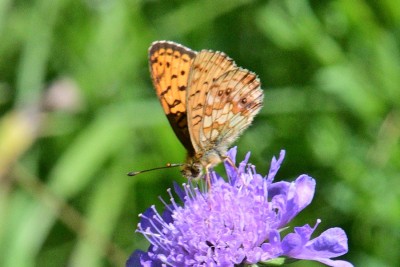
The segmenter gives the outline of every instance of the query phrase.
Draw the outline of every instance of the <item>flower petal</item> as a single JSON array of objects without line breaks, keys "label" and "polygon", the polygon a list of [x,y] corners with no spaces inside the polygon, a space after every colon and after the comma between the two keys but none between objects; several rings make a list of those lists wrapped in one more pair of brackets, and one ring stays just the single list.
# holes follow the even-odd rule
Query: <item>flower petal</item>
[{"label": "flower petal", "polygon": [[353,267],[353,264],[349,263],[350,262],[340,260],[322,259],[315,259],[315,260],[325,264],[329,266],[338,267]]},{"label": "flower petal", "polygon": [[344,231],[340,228],[331,228],[323,232],[321,235],[307,243],[306,248],[306,253],[303,253],[304,256],[317,256],[327,258],[337,257],[347,253],[348,249],[347,242],[347,237]]},{"label": "flower petal", "polygon": [[271,164],[269,172],[267,177],[266,177],[268,182],[271,183],[274,179],[274,178],[280,167],[280,166],[282,163],[285,156],[285,150],[281,150],[280,153],[278,160],[274,157],[273,158],[271,162]]},{"label": "flower petal", "polygon": [[269,196],[272,200],[273,204],[279,212],[280,220],[278,227],[283,227],[289,222],[301,211],[310,204],[313,198],[315,189],[315,180],[311,177],[307,175],[302,175],[297,178],[295,182],[290,183],[286,182],[281,182],[273,183],[270,185],[268,190]]},{"label": "flower petal", "polygon": [[136,267],[140,266],[147,267],[162,267],[162,263],[159,261],[153,261],[148,255],[148,253],[140,250],[135,250],[134,252],[127,261],[126,263],[126,267]]},{"label": "flower petal", "polygon": [[330,266],[343,267],[351,266],[353,265],[345,261],[335,260],[331,260],[330,258],[338,257],[348,252],[347,241],[347,237],[344,231],[340,228],[331,228],[322,233],[321,235],[314,239],[310,240],[311,235],[319,223],[319,220],[313,229],[308,225],[301,227],[295,227],[295,233],[288,234],[282,241],[283,255],[296,259],[311,260],[318,261]]},{"label": "flower petal", "polygon": [[[237,175],[237,171],[235,167],[231,165],[231,163],[225,160],[224,163],[227,175],[230,180],[235,179],[235,178]],[[227,157],[231,160],[233,164],[236,164],[236,158],[237,150],[237,146],[236,146],[232,148],[227,152]]]}]

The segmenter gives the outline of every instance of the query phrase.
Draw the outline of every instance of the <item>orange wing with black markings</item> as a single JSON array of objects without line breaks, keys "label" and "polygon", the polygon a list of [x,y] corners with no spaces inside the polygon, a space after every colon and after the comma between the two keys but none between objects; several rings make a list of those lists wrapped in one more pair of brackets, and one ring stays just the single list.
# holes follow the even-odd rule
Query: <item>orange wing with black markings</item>
[{"label": "orange wing with black markings", "polygon": [[189,153],[193,155],[194,151],[191,141],[187,121],[187,113],[186,98],[189,75],[192,63],[197,53],[188,48],[176,43],[167,41],[159,41],[153,43],[149,49],[149,61],[152,80],[157,94],[166,115],[176,135]]}]

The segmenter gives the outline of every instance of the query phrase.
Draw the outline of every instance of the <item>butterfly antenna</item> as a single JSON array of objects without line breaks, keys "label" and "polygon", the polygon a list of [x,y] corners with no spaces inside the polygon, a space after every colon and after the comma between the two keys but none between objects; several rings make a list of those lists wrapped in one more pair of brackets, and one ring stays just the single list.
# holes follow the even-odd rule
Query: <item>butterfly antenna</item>
[{"label": "butterfly antenna", "polygon": [[130,176],[135,176],[139,174],[156,170],[170,168],[182,166],[185,164],[181,163],[167,163],[166,166],[158,167],[144,170],[138,171],[133,171],[128,173],[127,175]]}]

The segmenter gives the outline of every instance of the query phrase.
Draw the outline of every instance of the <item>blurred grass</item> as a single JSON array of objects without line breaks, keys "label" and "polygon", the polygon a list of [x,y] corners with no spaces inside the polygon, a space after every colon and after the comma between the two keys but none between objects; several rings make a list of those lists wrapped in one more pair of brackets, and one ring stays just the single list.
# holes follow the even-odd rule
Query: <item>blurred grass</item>
[{"label": "blurred grass", "polygon": [[[287,156],[278,178],[291,179],[302,173],[308,173],[317,179],[317,192],[312,204],[293,224],[314,223],[317,218],[322,218],[321,230],[335,226],[344,227],[349,237],[350,252],[343,257],[358,266],[396,266],[400,260],[400,87],[400,7],[396,0],[374,1],[359,0],[315,1],[249,1],[130,1],[126,0],[50,1],[0,1],[0,266],[122,266],[131,252],[138,248],[145,249],[149,244],[135,232],[139,214],[152,204],[162,208],[157,196],[167,198],[166,189],[172,186],[172,180],[184,181],[177,170],[155,172],[132,178],[124,176],[129,171],[160,166],[168,162],[181,162],[184,158],[184,151],[169,126],[152,88],[147,65],[147,49],[152,41],[166,39],[177,41],[196,50],[211,49],[224,51],[240,65],[254,71],[259,75],[265,89],[265,106],[253,125],[239,140],[239,158],[251,149],[253,162],[261,173],[266,173],[271,156],[286,148]],[[292,266],[322,266],[318,264],[298,262]]]}]

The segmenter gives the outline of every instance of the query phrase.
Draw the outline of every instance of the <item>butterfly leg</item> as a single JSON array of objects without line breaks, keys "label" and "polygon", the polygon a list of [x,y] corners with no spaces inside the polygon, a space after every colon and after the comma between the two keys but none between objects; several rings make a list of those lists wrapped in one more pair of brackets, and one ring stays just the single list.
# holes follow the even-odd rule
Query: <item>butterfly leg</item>
[{"label": "butterfly leg", "polygon": [[238,172],[238,168],[236,167],[234,163],[229,156],[225,156],[227,157],[224,157],[223,161],[226,162],[234,168],[236,172]]},{"label": "butterfly leg", "polygon": [[209,169],[211,166],[211,164],[210,164],[206,166],[205,169],[205,177],[208,189],[211,189],[211,179]]}]

